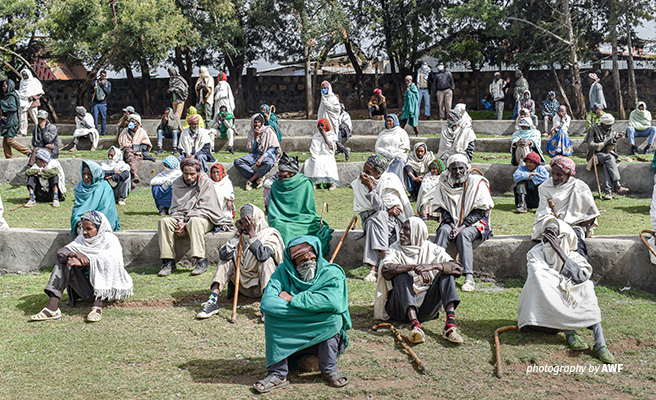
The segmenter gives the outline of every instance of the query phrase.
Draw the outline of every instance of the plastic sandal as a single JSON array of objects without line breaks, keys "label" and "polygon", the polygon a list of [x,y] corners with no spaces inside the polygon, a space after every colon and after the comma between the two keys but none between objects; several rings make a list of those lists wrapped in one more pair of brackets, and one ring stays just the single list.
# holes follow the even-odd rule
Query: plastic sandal
[{"label": "plastic sandal", "polygon": [[87,321],[92,322],[97,322],[101,320],[102,318],[102,308],[100,307],[94,306],[86,317]]},{"label": "plastic sandal", "polygon": [[475,289],[475,282],[472,280],[466,280],[461,289],[464,292],[473,292]]},{"label": "plastic sandal", "polygon": [[[589,348],[588,344],[575,332],[568,334],[566,334],[566,339],[568,340],[568,344],[571,349],[576,351],[580,351],[585,350]],[[574,341],[570,344],[569,339],[570,337],[574,337]]]},{"label": "plastic sandal", "polygon": [[55,310],[57,311],[52,311],[44,307],[40,312],[36,314],[31,316],[30,319],[33,321],[56,320],[62,319],[62,315],[60,309]]},{"label": "plastic sandal", "polygon": [[445,330],[443,334],[443,338],[453,343],[455,343],[460,344],[464,342],[463,338],[461,337],[457,331],[457,327],[452,327],[446,330]]},{"label": "plastic sandal", "polygon": [[[337,372],[327,373],[322,372],[321,375],[323,379],[327,381],[330,386],[336,388],[340,388],[346,386],[349,382],[347,378],[338,372],[336,371]],[[340,383],[340,382],[344,378],[344,382]]]},{"label": "plastic sandal", "polygon": [[[289,380],[282,381],[281,379],[274,375],[268,375],[267,377],[257,382],[253,386],[254,390],[259,393],[267,393],[275,389],[281,388],[289,385],[290,384]],[[262,386],[261,390],[258,386],[258,384]]]},{"label": "plastic sandal", "polygon": [[365,276],[364,281],[369,282],[377,282],[377,274],[374,274],[376,273],[370,271],[366,277]]},{"label": "plastic sandal", "polygon": [[417,344],[425,342],[425,334],[421,328],[417,326],[413,328],[408,336],[408,340],[412,343]]},{"label": "plastic sandal", "polygon": [[[594,351],[596,355],[603,363],[608,364],[614,364],[615,362],[615,358],[609,350],[607,346],[601,346],[603,347],[595,348]],[[604,349],[607,350],[601,353],[599,352]]]}]

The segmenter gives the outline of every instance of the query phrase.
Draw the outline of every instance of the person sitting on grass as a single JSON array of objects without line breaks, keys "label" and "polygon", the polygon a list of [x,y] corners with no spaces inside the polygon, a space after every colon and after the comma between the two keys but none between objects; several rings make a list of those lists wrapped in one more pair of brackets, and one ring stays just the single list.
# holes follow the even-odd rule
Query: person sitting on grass
[{"label": "person sitting on grass", "polygon": [[50,298],[48,304],[38,313],[31,316],[31,321],[56,320],[61,319],[62,314],[58,304],[64,290],[68,290],[68,303],[72,308],[78,300],[93,302],[93,307],[85,319],[90,322],[96,322],[102,319],[102,301],[119,300],[133,295],[133,280],[124,268],[123,252],[119,239],[114,235],[110,223],[103,213],[97,211],[87,210],[80,219],[82,230],[75,240],[57,251],[57,260],[44,291]]},{"label": "person sitting on grass", "polygon": [[91,151],[95,151],[98,147],[99,133],[95,127],[95,123],[92,114],[87,112],[83,106],[79,106],[75,108],[76,114],[75,120],[76,128],[73,134],[72,146],[68,149],[71,153],[77,151],[77,146],[81,138],[88,137],[91,142]]},{"label": "person sitting on grass", "polygon": [[431,203],[433,199],[435,190],[439,181],[439,175],[446,170],[445,164],[441,159],[437,159],[429,164],[429,173],[426,174],[422,180],[420,189],[418,193],[416,204],[417,215],[424,220],[428,219],[431,211]]},{"label": "person sitting on grass", "polygon": [[402,223],[414,214],[404,186],[395,173],[387,172],[387,160],[382,155],[372,154],[365,163],[363,169],[359,177],[351,183],[354,195],[354,212],[360,216],[363,232],[356,239],[365,237],[363,260],[364,265],[369,267],[369,273],[363,280],[370,282],[377,282],[378,265],[379,261],[385,258],[389,245],[397,240]]},{"label": "person sitting on grass", "polygon": [[131,186],[130,167],[128,164],[123,161],[122,152],[117,147],[113,146],[107,151],[107,160],[101,163],[101,167],[105,173],[105,178],[113,189],[115,201],[120,205],[124,206],[130,191]]},{"label": "person sitting on grass", "polygon": [[162,163],[164,166],[164,170],[151,179],[152,195],[160,216],[165,216],[169,214],[169,210],[171,206],[172,192],[172,188],[173,182],[181,176],[182,172],[179,167],[180,163],[176,156],[167,156]]},{"label": "person sitting on grass", "polygon": [[41,148],[36,151],[36,163],[24,172],[27,177],[27,187],[29,191],[30,197],[24,207],[34,207],[37,202],[52,202],[52,207],[60,207],[60,201],[64,200],[66,191],[64,170],[57,159],[51,159],[51,153],[47,149]]},{"label": "person sitting on grass", "polygon": [[523,330],[532,329],[553,332],[563,331],[571,350],[579,351],[588,350],[589,346],[574,329],[587,328],[593,331],[595,343],[593,350],[595,355],[604,363],[610,364],[615,363],[615,359],[606,344],[601,323],[601,312],[591,277],[593,270],[587,259],[577,252],[577,236],[568,224],[552,216],[544,225],[541,243],[532,248],[527,254],[527,278],[519,298],[518,313],[518,327]]},{"label": "person sitting on grass", "polygon": [[175,238],[188,235],[190,239],[190,256],[193,260],[194,268],[190,275],[200,275],[208,269],[208,261],[206,257],[205,234],[216,229],[223,231],[230,231],[234,230],[232,219],[222,213],[212,182],[207,174],[201,172],[201,162],[193,158],[186,158],[179,164],[183,174],[173,182],[171,206],[168,216],[160,219],[158,229],[158,241],[162,266],[157,276],[169,276],[176,268]]},{"label": "person sitting on grass", "polygon": [[260,298],[277,266],[283,261],[284,244],[280,233],[274,228],[269,227],[263,211],[254,205],[247,203],[240,210],[240,218],[236,223],[237,230],[232,238],[219,249],[219,261],[216,272],[212,280],[210,298],[202,305],[202,309],[197,315],[197,319],[206,319],[218,313],[219,309],[217,302],[219,294],[229,281],[233,290],[228,289],[228,295],[232,300],[236,270],[238,242],[242,240],[242,251],[240,263],[240,276],[239,293],[250,298]]},{"label": "person sitting on grass", "polygon": [[424,343],[425,335],[420,322],[428,321],[439,317],[439,309],[443,306],[446,313],[446,321],[443,337],[451,342],[460,344],[464,341],[457,331],[455,323],[455,310],[460,301],[456,288],[455,279],[461,275],[463,270],[461,264],[450,257],[445,250],[428,240],[428,229],[424,221],[417,217],[411,217],[403,223],[398,241],[392,244],[381,264],[378,280],[374,305],[374,318],[383,320],[392,319],[403,322],[409,322],[411,331],[407,339],[412,343]]},{"label": "person sitting on grass", "polygon": [[81,171],[82,181],[79,182],[74,189],[74,196],[75,202],[73,206],[70,223],[71,227],[71,234],[76,235],[80,234],[81,230],[80,218],[87,210],[94,210],[102,213],[106,217],[110,224],[111,229],[115,232],[120,230],[120,224],[115,202],[112,188],[105,178],[105,174],[101,166],[93,161],[86,160],[82,162]]},{"label": "person sitting on grass", "polygon": [[233,185],[225,170],[225,167],[220,163],[215,163],[210,169],[210,177],[213,182],[213,184],[218,200],[221,212],[230,218],[234,218],[234,203],[235,197]]},{"label": "person sitting on grass", "polygon": [[135,189],[140,180],[138,173],[139,167],[144,160],[155,162],[156,160],[148,154],[152,146],[147,133],[141,124],[141,117],[137,114],[131,114],[129,120],[128,126],[119,134],[118,139],[119,148],[123,153],[124,161],[130,166],[131,188]]},{"label": "person sitting on grass", "polygon": [[425,175],[429,172],[429,167],[435,159],[435,155],[430,150],[429,152],[427,146],[423,141],[415,144],[413,151],[408,157],[404,168],[405,180],[410,196],[410,201],[416,201]]},{"label": "person sitting on grass", "polygon": [[261,310],[264,315],[266,350],[266,361],[268,376],[254,384],[255,392],[264,393],[289,385],[288,374],[290,366],[293,368],[303,356],[317,356],[322,377],[333,387],[344,387],[349,380],[337,371],[337,358],[348,346],[347,330],[352,327],[348,306],[348,295],[345,274],[340,266],[329,262],[321,256],[323,252],[320,240],[312,236],[300,236],[291,240],[284,252],[284,259],[272,275],[262,297]]},{"label": "person sitting on grass", "polygon": [[538,187],[539,199],[539,205],[536,211],[531,240],[541,240],[547,222],[554,216],[558,219],[570,225],[578,237],[577,245],[577,252],[587,259],[587,247],[584,239],[592,235],[594,228],[598,226],[596,219],[600,214],[588,185],[583,181],[575,178],[576,166],[573,160],[563,156],[556,156],[550,161],[551,177]]},{"label": "person sitting on grass", "polygon": [[436,212],[441,213],[441,223],[436,232],[435,243],[442,248],[446,249],[451,240],[455,241],[462,265],[464,270],[465,282],[462,287],[463,291],[470,292],[475,290],[475,284],[473,276],[473,241],[479,238],[483,241],[488,239],[492,234],[490,223],[490,212],[494,206],[494,202],[491,196],[488,180],[480,175],[475,175],[470,172],[471,167],[466,156],[462,154],[457,154],[450,157],[447,162],[448,173],[440,175],[440,181],[435,191],[432,208]]},{"label": "person sitting on grass", "polygon": [[314,185],[307,177],[299,172],[298,157],[290,157],[284,152],[279,163],[278,179],[272,183],[269,199],[268,212],[268,224],[279,231],[285,243],[299,235],[309,235],[316,236],[321,242],[325,257],[329,250],[329,246],[333,231],[326,221],[322,222],[320,216],[316,212]]},{"label": "person sitting on grass", "polygon": [[540,164],[540,157],[536,152],[531,152],[523,159],[524,165],[520,166],[513,174],[513,179],[516,184],[514,188],[516,213],[526,213],[528,208],[534,209],[538,207],[539,203],[539,186],[548,179],[549,174],[545,167]]},{"label": "person sitting on grass", "polygon": [[228,151],[231,155],[235,153],[233,146],[234,144],[234,136],[237,134],[236,129],[235,118],[233,114],[228,112],[226,105],[222,105],[215,117],[212,121],[210,127],[210,132],[211,144],[214,144],[216,135],[220,133],[220,139],[228,139]]},{"label": "person sitting on grass", "polygon": [[258,189],[263,186],[264,177],[273,167],[280,157],[281,153],[280,145],[273,127],[264,125],[264,117],[258,113],[251,116],[251,128],[248,135],[248,141],[247,148],[248,154],[235,160],[234,165],[242,175],[248,179],[245,186],[246,191],[252,190],[254,185]]}]

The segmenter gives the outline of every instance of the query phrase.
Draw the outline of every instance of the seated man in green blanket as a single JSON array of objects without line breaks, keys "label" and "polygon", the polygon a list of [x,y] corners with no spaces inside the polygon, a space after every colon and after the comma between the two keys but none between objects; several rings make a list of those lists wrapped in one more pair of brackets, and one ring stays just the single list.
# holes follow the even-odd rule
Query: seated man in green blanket
[{"label": "seated man in green blanket", "polygon": [[333,230],[328,225],[326,221],[321,222],[321,219],[316,212],[314,186],[313,182],[299,171],[298,157],[290,157],[284,152],[278,163],[278,179],[272,183],[269,197],[268,212],[268,225],[277,229],[282,236],[283,241],[287,244],[291,238],[301,235],[312,235],[320,239],[323,251],[322,256],[327,255]]},{"label": "seated man in green blanket", "polygon": [[297,367],[304,356],[310,357],[314,355],[318,357],[318,364],[323,378],[333,387],[344,387],[349,381],[337,371],[337,357],[348,345],[347,331],[352,325],[348,308],[348,297],[346,281],[344,272],[340,266],[328,262],[322,256],[322,246],[320,240],[313,236],[298,236],[289,241],[283,260],[271,277],[262,297],[261,308],[265,318],[266,359],[268,376],[254,384],[254,389],[261,394],[289,385],[288,374],[290,363],[292,368]]}]

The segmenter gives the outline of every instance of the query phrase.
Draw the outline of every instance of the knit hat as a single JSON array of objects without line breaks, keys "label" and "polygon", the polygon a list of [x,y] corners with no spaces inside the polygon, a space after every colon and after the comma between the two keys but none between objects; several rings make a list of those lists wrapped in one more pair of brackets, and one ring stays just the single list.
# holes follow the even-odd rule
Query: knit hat
[{"label": "knit hat", "polygon": [[604,113],[600,118],[600,122],[605,125],[610,125],[614,124],[615,119],[614,118],[611,114],[607,113]]},{"label": "knit hat", "polygon": [[49,114],[48,113],[47,111],[43,110],[39,110],[37,114],[37,119],[48,119]]},{"label": "knit hat", "polygon": [[36,157],[46,162],[47,163],[51,161],[51,152],[45,149],[41,148],[36,151]]},{"label": "knit hat", "polygon": [[163,165],[167,166],[171,169],[178,169],[180,164],[179,160],[175,156],[169,155],[162,161]]},{"label": "knit hat", "polygon": [[562,169],[566,174],[571,175],[575,175],[576,171],[575,169],[576,167],[574,161],[567,157],[563,156],[557,156],[552,158],[550,162],[550,166],[552,167],[555,165]]},{"label": "knit hat", "polygon": [[523,160],[524,162],[529,161],[530,161],[538,165],[541,163],[540,156],[535,152],[531,152],[525,156]]},{"label": "knit hat", "polygon": [[387,160],[383,156],[376,154],[371,154],[367,160],[366,163],[370,165],[377,171],[380,173],[384,173],[387,168]]}]

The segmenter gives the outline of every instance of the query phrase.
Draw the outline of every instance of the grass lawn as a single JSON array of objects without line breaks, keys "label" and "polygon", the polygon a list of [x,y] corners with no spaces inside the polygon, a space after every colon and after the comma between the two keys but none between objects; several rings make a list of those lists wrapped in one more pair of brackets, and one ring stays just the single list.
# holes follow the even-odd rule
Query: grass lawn
[{"label": "grass lawn", "polygon": [[[587,367],[601,367],[590,351],[569,352],[563,335],[508,332],[501,336],[504,373],[502,379],[495,378],[493,333],[496,328],[516,323],[518,298],[523,284],[517,280],[499,284],[482,283],[478,292],[461,294],[461,303],[457,310],[457,322],[465,343],[457,347],[440,338],[445,316],[423,324],[428,341],[413,348],[427,368],[423,375],[415,370],[410,359],[387,331],[371,331],[374,284],[360,280],[367,273],[363,269],[347,270],[350,308],[354,327],[349,333],[350,347],[339,359],[339,370],[351,380],[344,389],[329,389],[316,373],[290,374],[291,386],[259,397],[251,392],[251,385],[266,375],[264,352],[264,328],[257,315],[259,303],[241,299],[236,324],[227,323],[232,306],[222,293],[221,313],[209,320],[199,321],[194,318],[207,294],[211,274],[193,277],[184,269],[166,278],[156,277],[157,266],[130,269],[135,285],[135,295],[129,300],[117,302],[105,308],[102,322],[90,324],[83,321],[91,306],[83,302],[74,308],[67,307],[65,294],[60,304],[63,320],[32,323],[27,320],[45,305],[47,298],[42,289],[48,279],[49,271],[23,275],[0,275],[0,317],[5,321],[0,329],[0,369],[3,373],[3,383],[0,387],[0,399],[242,399],[246,398],[295,399],[380,399],[484,398],[497,399],[591,398],[599,399],[655,398],[656,350],[653,333],[656,317],[653,311],[655,295],[632,289],[623,291],[615,287],[597,287],[607,342],[623,369],[620,373],[588,372]],[[581,374],[525,373],[528,365],[581,366],[587,369]],[[590,330],[580,330],[583,339],[590,344],[594,341]],[[409,333],[406,324],[395,323],[404,337]]]}]

